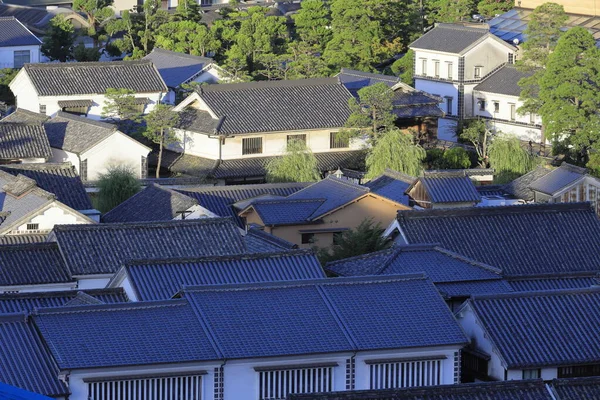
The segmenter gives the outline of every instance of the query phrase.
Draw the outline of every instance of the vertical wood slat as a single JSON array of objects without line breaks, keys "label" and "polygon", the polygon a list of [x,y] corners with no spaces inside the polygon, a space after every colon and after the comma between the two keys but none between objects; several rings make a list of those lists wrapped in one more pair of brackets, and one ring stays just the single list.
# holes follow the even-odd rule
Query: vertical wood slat
[{"label": "vertical wood slat", "polygon": [[178,400],[183,398],[187,400],[201,400],[201,376],[197,375],[191,375],[191,376],[143,378],[125,380],[121,379],[113,381],[93,382],[88,383],[88,398],[91,400]]},{"label": "vertical wood slat", "polygon": [[304,368],[263,371],[259,372],[259,400],[276,400],[285,399],[288,394],[297,393],[310,393],[331,391],[333,388],[333,367],[317,367],[315,368]]},{"label": "vertical wood slat", "polygon": [[441,383],[441,376],[442,360],[424,360],[422,361],[411,361],[375,364],[371,364],[369,373],[370,379],[370,389],[388,389],[408,387],[413,387],[437,385]]}]

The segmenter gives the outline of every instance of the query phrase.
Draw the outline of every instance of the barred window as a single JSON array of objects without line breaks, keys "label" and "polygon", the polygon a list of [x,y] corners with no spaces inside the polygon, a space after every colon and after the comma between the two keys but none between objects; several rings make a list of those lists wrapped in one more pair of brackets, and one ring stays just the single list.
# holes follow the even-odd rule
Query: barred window
[{"label": "barred window", "polygon": [[80,172],[79,170],[80,177],[82,181],[87,181],[88,172],[87,163],[87,159],[80,161]]},{"label": "barred window", "polygon": [[331,132],[330,135],[330,147],[331,149],[338,148],[348,148],[349,146],[349,139],[348,137],[343,135],[339,132]]},{"label": "barred window", "polygon": [[242,155],[255,154],[259,154],[263,152],[262,145],[262,137],[256,137],[252,138],[246,138],[242,139]]},{"label": "barred window", "polygon": [[188,376],[154,377],[121,379],[91,382],[87,382],[88,388],[88,400],[178,400],[182,399],[191,400],[201,400],[201,375],[190,375]]},{"label": "barred window", "polygon": [[370,389],[388,389],[410,387],[438,385],[441,383],[442,359],[431,359],[429,360],[413,360],[381,362],[377,362],[373,361],[370,366]]},{"label": "barred window", "polygon": [[434,60],[434,74],[436,78],[440,76],[440,62],[438,60]]},{"label": "barred window", "polygon": [[[148,170],[147,157],[145,156],[141,156],[141,177],[142,179],[146,179]],[[160,166],[157,166],[157,168],[160,168]]]},{"label": "barred window", "polygon": [[26,229],[29,230],[39,230],[39,223],[30,223],[26,224]]},{"label": "barred window", "polygon": [[526,380],[529,379],[539,379],[541,376],[541,369],[528,369],[522,371],[522,379]]},{"label": "barred window", "polygon": [[285,369],[265,370],[259,370],[259,400],[275,400],[286,399],[288,394],[326,392],[332,391],[333,387],[333,368],[335,364],[310,367],[301,367]]},{"label": "barred window", "polygon": [[512,53],[508,53],[508,63],[510,64],[514,64],[514,54]]}]

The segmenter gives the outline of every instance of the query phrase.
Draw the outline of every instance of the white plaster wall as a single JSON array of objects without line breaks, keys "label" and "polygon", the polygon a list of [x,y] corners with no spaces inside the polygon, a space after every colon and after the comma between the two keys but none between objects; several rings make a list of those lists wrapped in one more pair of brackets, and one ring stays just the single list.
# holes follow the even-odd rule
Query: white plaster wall
[{"label": "white plaster wall", "polygon": [[450,97],[453,99],[452,104],[452,115],[458,115],[458,86],[452,83],[448,82],[433,81],[421,79],[415,76],[415,88],[424,92],[438,96],[445,100],[439,105],[443,112],[447,112],[446,97]]},{"label": "white plaster wall", "polygon": [[14,51],[21,51],[30,50],[30,63],[40,63],[40,49],[41,45],[31,45],[29,46],[20,46],[0,47],[0,68],[14,68]]},{"label": "white plaster wall", "polygon": [[27,233],[26,225],[29,223],[39,223],[39,230],[44,231],[53,229],[54,226],[58,224],[88,224],[92,222],[84,219],[80,216],[68,211],[65,207],[58,206],[55,201],[54,205],[53,205],[40,214],[35,216],[12,231],[12,232]]},{"label": "white plaster wall", "polygon": [[485,76],[494,69],[504,63],[508,62],[508,53],[514,54],[514,50],[511,49],[504,44],[491,37],[489,37],[464,54],[465,62],[465,80],[474,80],[474,68],[477,66],[482,66],[481,77]]},{"label": "white plaster wall", "polygon": [[219,138],[212,138],[207,135],[178,129],[174,129],[174,133],[178,140],[177,142],[169,144],[166,147],[171,150],[192,155],[213,159],[219,159]]},{"label": "white plaster wall", "polygon": [[77,285],[78,289],[82,290],[89,289],[104,289],[107,285],[111,278],[111,276],[88,275],[90,276],[80,276],[76,277],[77,281]]},{"label": "white plaster wall", "polygon": [[39,106],[38,95],[31,81],[23,69],[21,69],[9,86],[13,94],[16,98],[16,103],[17,107],[23,109],[38,113],[39,111]]},{"label": "white plaster wall", "polygon": [[73,281],[73,283],[50,284],[38,285],[30,285],[4,286],[0,286],[0,293],[7,292],[13,292],[18,291],[19,293],[42,292],[50,292],[71,290],[75,289],[76,285]]},{"label": "white plaster wall", "polygon": [[111,136],[80,156],[83,160],[88,159],[88,180],[94,180],[98,179],[100,174],[105,173],[109,167],[120,165],[131,167],[139,179],[141,176],[141,156],[147,157],[150,151],[149,149],[138,142],[117,131]]},{"label": "white plaster wall", "polygon": [[[430,77],[435,77],[435,60],[440,61],[440,70],[439,79],[449,79],[448,74],[448,69],[447,64],[452,62],[452,76],[451,80],[458,80],[458,62],[459,58],[458,55],[448,53],[434,52],[414,49],[416,62],[415,69],[415,77],[422,75]],[[422,59],[427,59],[427,70],[423,71]]]},{"label": "white plaster wall", "polygon": [[74,166],[77,173],[79,174],[80,162],[79,156],[77,154],[65,151],[61,149],[51,148],[52,156],[49,162],[57,163],[70,162]]}]

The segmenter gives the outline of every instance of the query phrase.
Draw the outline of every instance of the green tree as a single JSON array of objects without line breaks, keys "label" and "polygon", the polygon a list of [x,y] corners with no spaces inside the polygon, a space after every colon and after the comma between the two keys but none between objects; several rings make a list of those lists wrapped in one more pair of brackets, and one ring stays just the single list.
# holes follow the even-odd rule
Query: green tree
[{"label": "green tree", "polygon": [[373,178],[382,174],[386,168],[392,169],[409,175],[416,176],[421,172],[426,153],[422,147],[414,143],[414,138],[412,134],[404,132],[398,129],[391,129],[382,134],[370,151],[366,159],[367,172],[366,177]]},{"label": "green tree", "polygon": [[519,139],[513,136],[505,135],[497,135],[490,145],[489,154],[490,167],[494,168],[496,174],[495,183],[507,183],[532,170],[538,163],[537,157],[530,155],[521,145]]},{"label": "green tree", "polygon": [[174,20],[181,21],[188,21],[193,22],[200,23],[202,16],[202,9],[198,1],[190,0],[181,0],[179,2],[174,15]]},{"label": "green tree", "polygon": [[104,23],[114,17],[114,10],[110,7],[112,4],[112,0],[73,0],[72,9],[85,15],[89,26],[87,29],[87,35],[93,39],[93,47],[98,48],[102,47],[100,42],[109,40],[104,30]]},{"label": "green tree", "polygon": [[397,60],[392,64],[391,69],[394,74],[395,75],[399,76],[402,82],[409,85],[414,87],[414,69],[415,57],[413,49],[409,49],[403,57]]},{"label": "green tree", "polygon": [[474,146],[476,153],[478,157],[479,167],[483,168],[487,168],[489,163],[489,152],[491,140],[493,135],[486,121],[481,119],[468,121],[459,138],[470,143]]},{"label": "green tree", "polygon": [[330,74],[330,70],[324,60],[320,57],[319,48],[317,45],[311,46],[303,42],[291,42],[288,48],[289,56],[289,71],[287,75],[289,79],[304,79],[328,76]]},{"label": "green tree", "polygon": [[460,147],[454,147],[445,151],[442,158],[443,160],[443,169],[465,169],[471,167],[471,161],[468,152],[464,148]]},{"label": "green tree", "polygon": [[487,17],[493,17],[497,14],[501,14],[512,9],[514,5],[514,1],[510,0],[481,0],[477,6],[477,9],[480,14]]},{"label": "green tree", "polygon": [[8,105],[13,105],[15,102],[15,98],[12,92],[9,87],[10,82],[11,82],[19,71],[18,69],[5,68],[7,69],[0,69],[0,101],[4,102]]},{"label": "green tree", "polygon": [[330,13],[328,8],[323,0],[304,0],[301,4],[300,10],[292,17],[294,21],[296,32],[302,41],[312,46],[318,46],[323,50],[331,37],[331,30],[329,29],[330,19]]},{"label": "green tree", "polygon": [[138,192],[141,188],[140,182],[138,181],[132,168],[121,165],[109,167],[106,173],[100,175],[97,185],[99,190],[97,200],[98,208],[101,212],[105,213],[109,211]]},{"label": "green tree", "polygon": [[297,140],[293,140],[288,143],[286,152],[283,156],[274,158],[267,163],[266,168],[266,180],[269,182],[312,182],[320,180],[320,173],[318,166],[317,159],[303,141]]},{"label": "green tree", "polygon": [[432,0],[426,3],[427,15],[427,19],[430,24],[441,22],[442,23],[452,23],[464,21],[468,21],[475,12],[477,8],[477,2],[474,0]]},{"label": "green tree", "polygon": [[542,105],[539,110],[545,129],[546,135],[557,141],[563,141],[568,145],[574,145],[578,152],[578,161],[582,164],[587,163],[589,150],[598,144],[600,139],[600,67],[600,49],[596,48],[594,38],[585,28],[575,27],[566,32],[559,40],[554,52],[548,57],[547,67],[540,81],[540,91],[539,95]]},{"label": "green tree", "polygon": [[193,21],[173,21],[165,24],[159,27],[156,36],[156,46],[169,50],[200,56],[205,56],[207,52],[215,50],[220,47],[220,43],[216,38],[211,30],[204,25]]},{"label": "green tree", "polygon": [[120,130],[126,133],[132,133],[132,129],[135,124],[140,121],[141,113],[133,90],[122,88],[108,88],[105,94],[106,100],[101,113],[101,118],[109,120],[117,124]]},{"label": "green tree", "polygon": [[348,119],[346,126],[350,128],[359,128],[361,131],[366,132],[372,137],[376,138],[383,129],[387,128],[389,129],[393,127],[396,118],[392,112],[393,108],[393,92],[385,83],[378,83],[363,88],[358,91],[359,100],[352,98],[349,103],[352,113]]},{"label": "green tree", "polygon": [[361,255],[383,250],[391,246],[392,242],[382,236],[384,231],[380,224],[375,224],[372,219],[365,219],[355,228],[344,232],[337,236],[335,244],[329,248],[319,250],[318,255],[320,260],[323,264],[333,261]]},{"label": "green tree", "polygon": [[[163,146],[176,142],[177,138],[172,130],[179,123],[179,114],[173,110],[171,106],[163,104],[158,104],[152,111],[145,116],[146,128],[143,134],[153,142],[159,145],[158,161],[157,165],[160,166],[162,161]],[[156,172],[156,178],[159,178],[160,169],[158,166]]]},{"label": "green tree", "polygon": [[52,61],[66,62],[72,58],[74,43],[76,36],[73,24],[64,18],[64,16],[59,14],[50,20],[50,25],[45,34],[41,48],[41,53]]},{"label": "green tree", "polygon": [[73,59],[79,62],[94,61],[99,61],[101,55],[98,48],[93,47],[88,49],[83,43],[81,43],[73,48]]}]

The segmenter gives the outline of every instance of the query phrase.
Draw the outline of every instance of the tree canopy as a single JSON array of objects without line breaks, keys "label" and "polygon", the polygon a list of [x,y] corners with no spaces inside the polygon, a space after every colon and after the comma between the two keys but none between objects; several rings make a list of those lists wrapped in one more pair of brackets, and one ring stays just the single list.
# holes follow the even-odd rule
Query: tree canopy
[{"label": "tree canopy", "polygon": [[156,178],[160,178],[160,167],[162,160],[162,155],[164,146],[176,142],[177,138],[172,129],[177,126],[179,119],[179,113],[173,111],[173,107],[165,104],[157,104],[153,110],[145,116],[146,128],[143,134],[146,138],[159,145],[159,150],[156,173]]},{"label": "tree canopy", "polygon": [[269,182],[312,182],[317,181],[321,178],[317,160],[313,153],[307,147],[304,141],[298,140],[291,140],[287,145],[286,151],[284,155],[280,157],[276,157],[269,161],[266,166],[266,180]]},{"label": "tree canopy", "polygon": [[65,62],[73,58],[74,43],[76,36],[75,30],[73,25],[70,21],[66,20],[64,16],[59,14],[50,20],[50,25],[43,39],[43,43],[41,47],[41,53],[52,61],[56,61]]},{"label": "tree canopy", "polygon": [[97,196],[98,208],[101,212],[105,213],[109,211],[138,192],[142,188],[132,169],[126,166],[121,165],[109,167],[106,173],[100,175],[97,185],[99,190]]},{"label": "tree canopy", "polygon": [[412,134],[394,128],[384,132],[369,151],[366,160],[367,171],[366,178],[373,178],[383,173],[387,167],[388,168],[414,176],[416,176],[422,171],[422,164],[426,156],[425,150],[419,145],[414,143],[414,138]]},{"label": "tree canopy", "polygon": [[494,138],[489,148],[489,162],[491,167],[494,168],[496,174],[495,179],[495,183],[507,183],[524,174],[530,171],[539,163],[538,158],[529,154],[522,146],[518,138],[511,135],[500,135]]},{"label": "tree canopy", "polygon": [[110,120],[118,125],[121,130],[126,133],[131,133],[131,130],[135,123],[139,122],[142,114],[139,105],[136,101],[133,90],[122,88],[108,88],[105,94],[106,100],[101,113],[102,118]]}]

